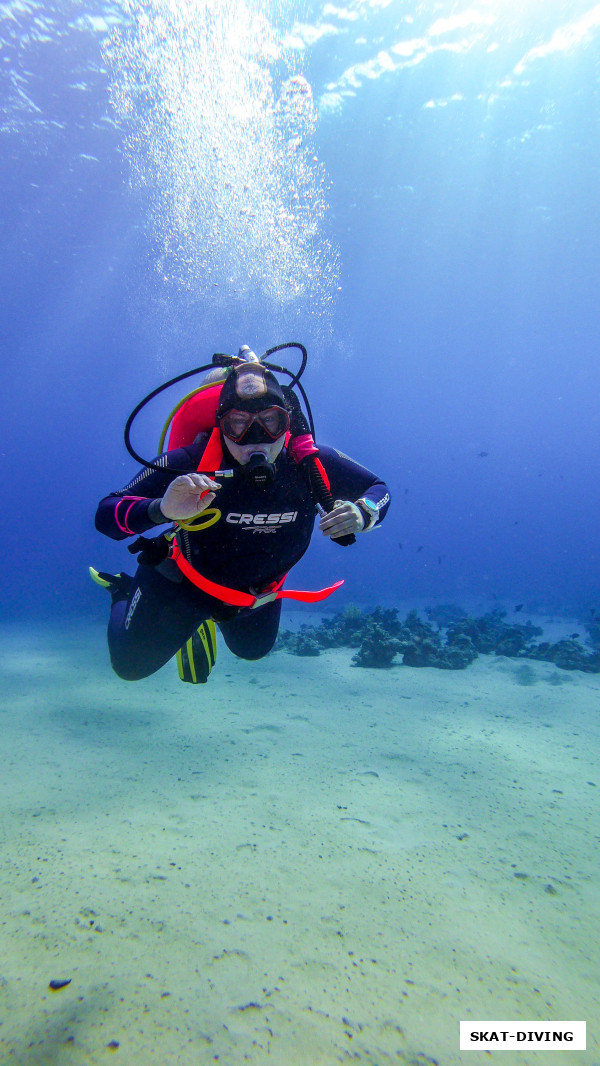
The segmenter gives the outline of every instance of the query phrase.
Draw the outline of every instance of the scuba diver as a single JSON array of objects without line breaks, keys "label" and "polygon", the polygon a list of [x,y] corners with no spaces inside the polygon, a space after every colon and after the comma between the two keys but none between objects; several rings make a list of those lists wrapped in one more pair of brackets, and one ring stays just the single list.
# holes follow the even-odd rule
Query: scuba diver
[{"label": "scuba diver", "polygon": [[[267,655],[276,641],[283,598],[320,603],[344,582],[313,592],[283,588],[287,572],[302,558],[309,544],[318,512],[320,533],[341,545],[352,543],[356,534],[378,528],[387,511],[390,497],[386,485],[374,474],[336,450],[314,443],[314,428],[308,400],[299,380],[306,364],[306,349],[296,342],[269,349],[260,359],[245,345],[236,356],[215,355],[212,363],[180,375],[156,389],[134,409],[125,429],[126,448],[144,467],[125,487],[106,496],[98,506],[95,522],[97,530],[115,540],[138,537],[128,550],[139,555],[136,576],[89,570],[93,579],[111,593],[112,604],[107,636],[113,670],[124,680],[137,680],[151,675],[176,654],[181,680],[204,684],[216,660],[216,623],[229,649],[239,657],[253,661]],[[129,431],[138,412],[160,392],[183,378],[211,369],[201,386],[182,400],[169,417],[159,445],[160,456],[150,462],[139,455],[131,445]],[[303,351],[302,367],[296,374],[264,360],[275,352],[292,346]],[[170,529],[151,539],[140,535],[168,523]],[[292,378],[290,385],[280,385],[275,370]],[[304,414],[296,389],[300,392],[309,416]],[[162,447],[170,425],[168,449]]]}]

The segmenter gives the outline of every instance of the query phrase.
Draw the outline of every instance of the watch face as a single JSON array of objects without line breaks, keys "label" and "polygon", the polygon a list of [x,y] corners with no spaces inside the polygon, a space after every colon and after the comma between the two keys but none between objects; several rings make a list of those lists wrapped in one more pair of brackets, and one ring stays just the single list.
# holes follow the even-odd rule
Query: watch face
[{"label": "watch face", "polygon": [[367,515],[365,529],[370,529],[376,523],[378,516],[378,507],[370,501],[362,499],[359,502],[360,507],[366,517]]}]

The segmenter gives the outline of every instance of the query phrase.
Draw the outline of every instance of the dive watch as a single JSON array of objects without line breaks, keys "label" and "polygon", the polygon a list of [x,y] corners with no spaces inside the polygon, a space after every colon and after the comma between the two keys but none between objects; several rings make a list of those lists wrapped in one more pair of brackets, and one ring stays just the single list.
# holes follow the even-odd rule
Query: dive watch
[{"label": "dive watch", "polygon": [[378,520],[379,512],[378,506],[369,499],[361,498],[356,501],[356,503],[364,517],[365,523],[364,521],[363,531],[368,531],[372,529]]}]

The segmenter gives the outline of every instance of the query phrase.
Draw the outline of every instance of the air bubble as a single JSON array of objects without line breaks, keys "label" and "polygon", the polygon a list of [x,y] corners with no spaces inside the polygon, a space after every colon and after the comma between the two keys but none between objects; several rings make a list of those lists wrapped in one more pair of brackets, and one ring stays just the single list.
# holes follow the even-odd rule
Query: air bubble
[{"label": "air bubble", "polygon": [[211,283],[219,287],[223,304],[235,289],[240,297],[266,296],[280,305],[309,298],[325,308],[338,290],[338,255],[326,234],[327,205],[323,189],[325,177],[313,145],[316,118],[311,86],[300,73],[277,82],[275,74],[287,62],[276,32],[264,13],[242,0],[152,0],[142,3],[125,0],[128,22],[117,27],[105,49],[112,76],[111,99],[128,131],[129,157],[134,177],[154,195],[151,223],[160,242],[165,274],[199,293]]}]

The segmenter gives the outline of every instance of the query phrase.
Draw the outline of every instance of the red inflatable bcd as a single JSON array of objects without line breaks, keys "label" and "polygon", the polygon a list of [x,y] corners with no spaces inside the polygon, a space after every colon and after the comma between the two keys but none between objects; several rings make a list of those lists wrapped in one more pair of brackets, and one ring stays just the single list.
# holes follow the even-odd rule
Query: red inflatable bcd
[{"label": "red inflatable bcd", "polygon": [[199,433],[210,433],[215,426],[216,414],[223,382],[218,382],[214,384],[203,386],[182,403],[176,411],[172,420],[167,445],[167,451],[192,444]]}]

